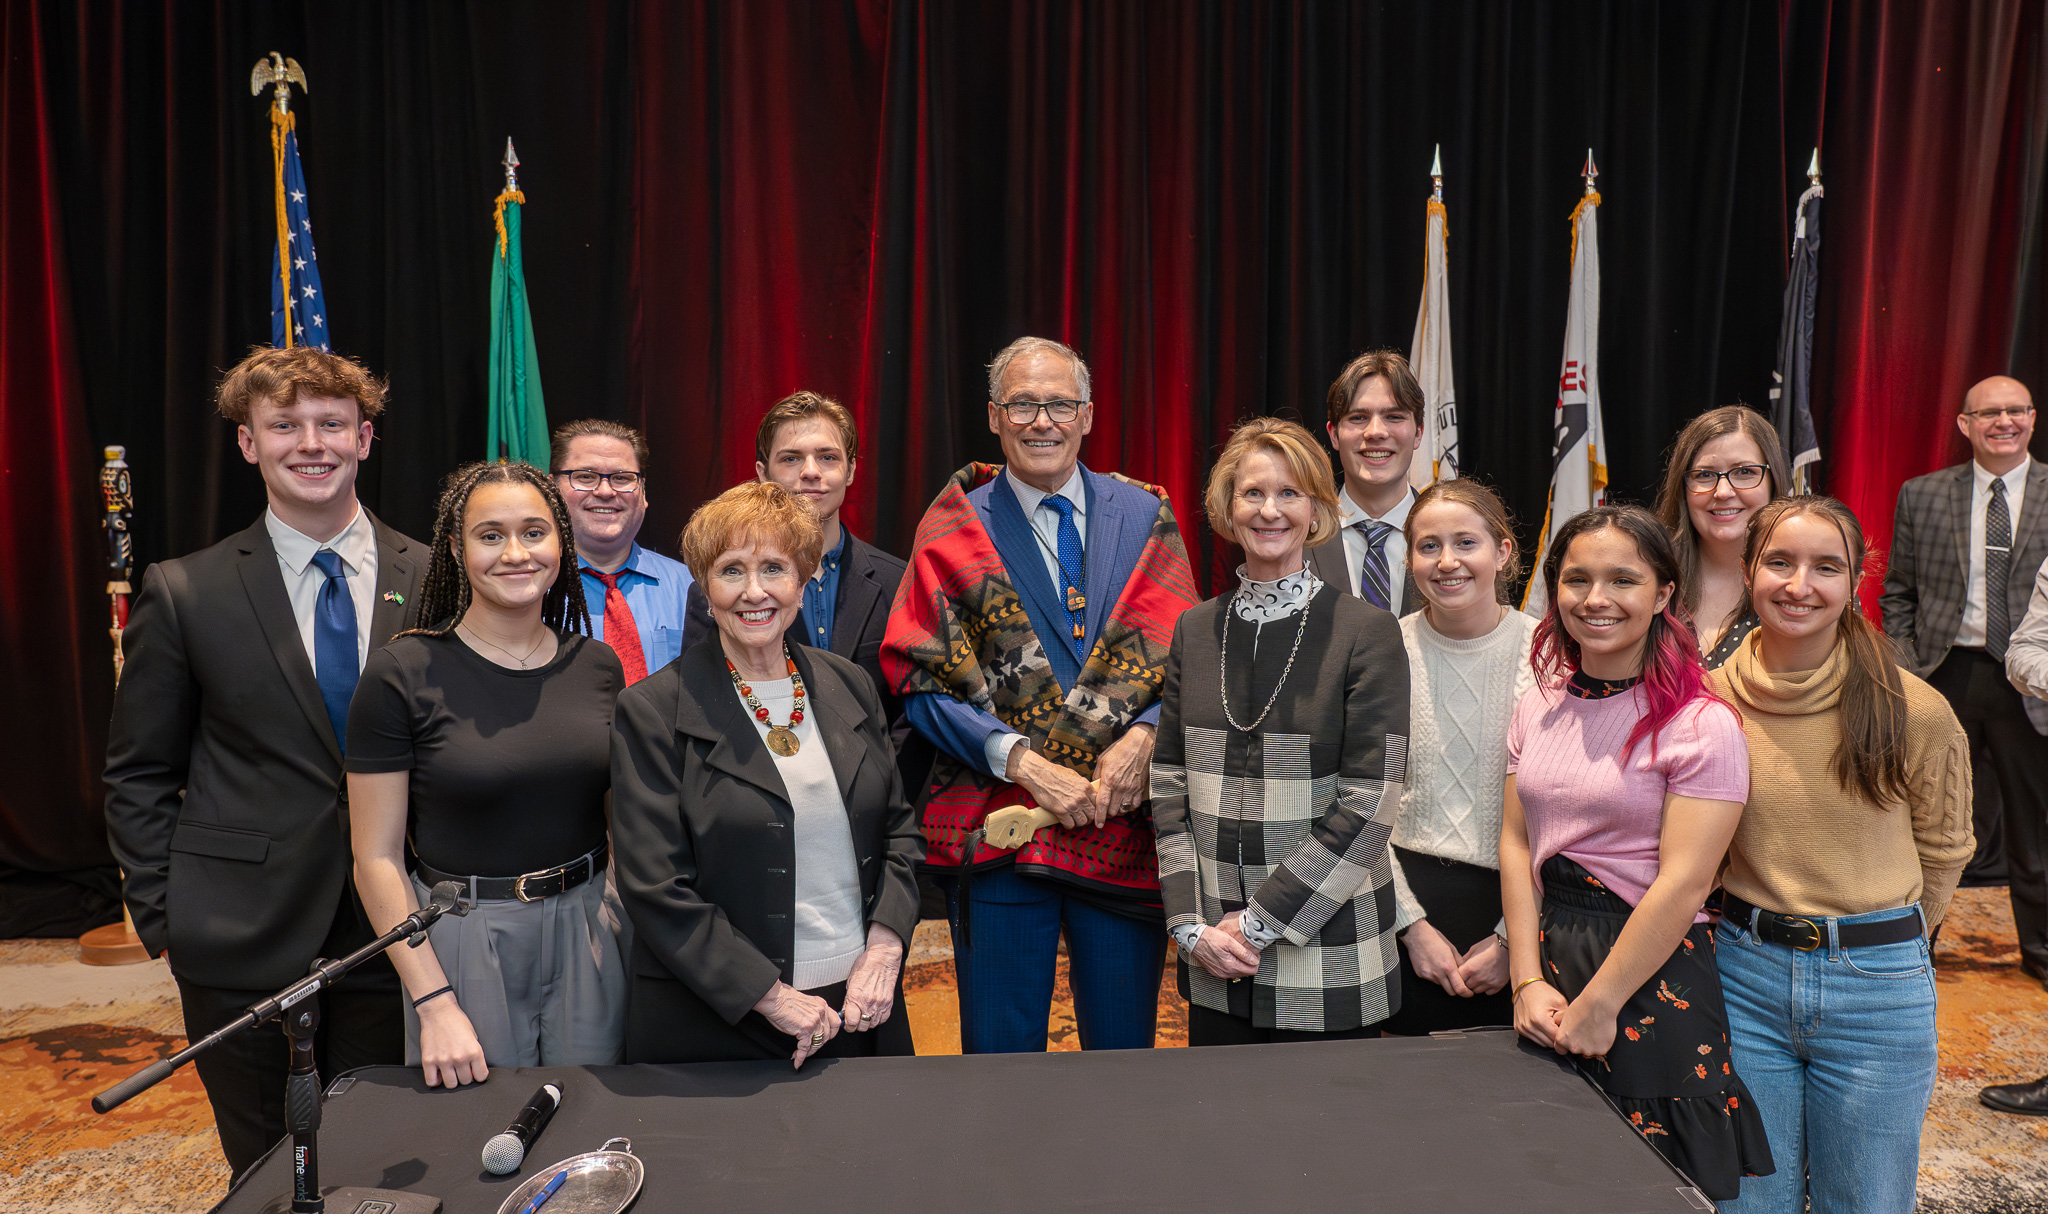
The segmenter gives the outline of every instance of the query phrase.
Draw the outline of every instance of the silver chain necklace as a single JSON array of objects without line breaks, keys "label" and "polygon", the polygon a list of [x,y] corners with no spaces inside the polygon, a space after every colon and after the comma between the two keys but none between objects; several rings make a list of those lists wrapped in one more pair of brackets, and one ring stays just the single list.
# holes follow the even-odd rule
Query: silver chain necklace
[{"label": "silver chain necklace", "polygon": [[1240,732],[1250,733],[1257,728],[1271,711],[1287,681],[1305,633],[1313,597],[1301,607],[1301,619],[1285,665],[1278,681],[1263,709],[1249,725],[1239,724],[1232,713],[1228,703],[1227,672],[1228,633],[1231,610],[1227,603],[1224,608],[1224,632],[1219,663],[1219,694],[1227,724]]}]

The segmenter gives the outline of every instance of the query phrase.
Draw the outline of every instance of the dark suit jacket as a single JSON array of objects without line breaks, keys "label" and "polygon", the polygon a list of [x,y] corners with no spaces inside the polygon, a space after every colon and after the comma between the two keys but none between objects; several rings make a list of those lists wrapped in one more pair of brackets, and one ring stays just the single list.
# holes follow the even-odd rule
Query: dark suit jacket
[{"label": "dark suit jacket", "polygon": [[[1354,596],[1361,597],[1361,588],[1350,576],[1343,537],[1341,533],[1322,544],[1307,550],[1307,564],[1321,580],[1337,586]],[[1421,609],[1424,602],[1404,561],[1401,570],[1403,587],[1401,616],[1412,614]]]},{"label": "dark suit jacket", "polygon": [[[138,934],[153,956],[169,949],[176,974],[200,985],[244,989],[274,988],[303,976],[332,927],[351,869],[342,756],[286,591],[274,548],[261,518],[254,526],[198,553],[150,566],[124,638],[127,659],[114,704],[105,771],[110,843],[126,874],[125,896]],[[378,549],[377,595],[369,625],[373,649],[414,623],[427,561],[425,547],[373,519]]]},{"label": "dark suit jacket", "polygon": [[[1909,480],[1900,489],[1880,603],[1885,631],[1896,641],[1914,674],[1925,678],[1939,666],[1953,644],[1964,610],[1970,560],[1970,507],[1973,490],[1973,462],[1966,462]],[[2048,463],[2031,462],[2021,512],[2013,521],[2013,549],[2007,597],[2012,625],[2017,628],[2025,616],[2036,573],[2048,556]]]},{"label": "dark suit jacket", "polygon": [[[614,716],[612,751],[612,833],[620,893],[635,928],[632,963],[634,985],[677,982],[727,1024],[737,1024],[778,980],[789,982],[793,972],[795,867],[793,812],[774,761],[733,689],[716,640],[687,649],[680,659],[621,693]],[[835,654],[792,643],[792,653],[807,691],[807,704],[830,755],[850,823],[866,923],[881,922],[909,942],[919,915],[914,869],[923,854],[915,813],[906,801],[876,691],[860,668]]]},{"label": "dark suit jacket", "polygon": [[[902,704],[885,679],[880,666],[880,653],[895,595],[906,568],[906,562],[865,542],[848,529],[835,602],[830,652],[849,659],[866,671],[878,692],[910,798],[917,799],[934,757],[930,744],[912,730],[905,719]],[[686,651],[716,630],[701,583],[691,582],[682,644]],[[793,641],[808,643],[815,631],[800,610],[787,634]]]}]

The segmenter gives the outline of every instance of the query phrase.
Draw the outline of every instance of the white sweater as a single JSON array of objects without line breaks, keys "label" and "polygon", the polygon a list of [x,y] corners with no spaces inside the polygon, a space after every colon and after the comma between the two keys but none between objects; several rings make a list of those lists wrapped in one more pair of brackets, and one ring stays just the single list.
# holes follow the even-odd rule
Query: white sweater
[{"label": "white sweater", "polygon": [[[1490,633],[1470,641],[1447,638],[1431,627],[1421,611],[1399,620],[1410,664],[1411,712],[1408,776],[1391,842],[1408,850],[1497,870],[1507,750],[1507,727],[1516,702],[1536,684],[1529,658],[1536,618],[1511,609]],[[1399,929],[1426,916],[1396,857],[1392,859]]]}]

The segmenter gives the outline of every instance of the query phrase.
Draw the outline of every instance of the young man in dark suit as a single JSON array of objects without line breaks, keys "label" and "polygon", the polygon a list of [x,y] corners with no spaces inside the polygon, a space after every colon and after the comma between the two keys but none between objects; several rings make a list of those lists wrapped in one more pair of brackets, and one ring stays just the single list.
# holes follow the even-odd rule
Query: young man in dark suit
[{"label": "young man in dark suit", "polygon": [[1342,540],[1309,549],[1308,562],[1318,577],[1401,617],[1418,610],[1424,605],[1407,568],[1405,522],[1417,495],[1409,475],[1424,433],[1426,413],[1423,391],[1402,354],[1378,349],[1355,357],[1339,374],[1327,391],[1327,434],[1342,466],[1338,505]]},{"label": "young man in dark suit", "polygon": [[1970,388],[1956,422],[1973,450],[1970,461],[1907,481],[1900,490],[1881,602],[1885,630],[1897,643],[1908,667],[1946,696],[1976,748],[1988,750],[2002,804],[2003,841],[2023,972],[2048,986],[2048,747],[2030,720],[2025,699],[2007,678],[2005,666],[2013,630],[2024,618],[2035,576],[2048,554],[2048,466],[2029,458],[2035,408],[2026,386],[2006,376],[1993,376]]},{"label": "young man in dark suit", "polygon": [[[413,623],[428,554],[423,546],[377,521],[355,497],[358,463],[368,456],[386,387],[358,364],[317,348],[258,349],[222,379],[218,410],[234,424],[243,458],[260,470],[270,503],[262,519],[206,550],[149,567],[126,634],[127,661],[114,706],[105,772],[110,841],[126,875],[125,896],[138,934],[153,956],[168,954],[190,1038],[196,1039],[238,1015],[249,1004],[305,975],[315,958],[339,956],[374,938],[350,884],[343,746],[349,703],[367,653]],[[197,1059],[228,1162],[238,1176],[283,1136],[288,1047],[275,1024],[248,1030]],[[389,961],[378,957],[324,994],[318,1045],[323,1076],[356,1066],[404,1060],[400,992]]]},{"label": "young man in dark suit", "polygon": [[[817,572],[804,586],[802,608],[788,630],[789,639],[851,659],[874,679],[895,745],[906,796],[916,804],[933,760],[932,748],[907,722],[902,704],[881,673],[880,653],[892,603],[907,564],[859,538],[843,525],[840,515],[856,472],[859,442],[853,414],[831,397],[803,389],[772,405],[757,429],[755,472],[759,481],[776,483],[809,501],[824,531],[824,554]],[[711,631],[707,600],[701,586],[691,585],[684,649]]]}]

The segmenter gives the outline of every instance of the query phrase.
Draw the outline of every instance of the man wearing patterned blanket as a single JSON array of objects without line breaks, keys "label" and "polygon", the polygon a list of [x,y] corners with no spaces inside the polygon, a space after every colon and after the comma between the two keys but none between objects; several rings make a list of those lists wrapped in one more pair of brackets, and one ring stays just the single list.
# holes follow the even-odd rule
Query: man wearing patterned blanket
[{"label": "man wearing patterned blanket", "polygon": [[[1163,668],[1178,614],[1199,600],[1174,517],[1163,490],[1080,466],[1080,447],[1094,420],[1087,368],[1077,352],[1057,342],[1026,336],[1002,350],[989,366],[989,426],[1003,444],[1004,468],[974,463],[958,472],[925,514],[882,648],[882,666],[914,727],[940,749],[921,812],[929,867],[948,888],[965,1053],[1043,1051],[1061,932],[1065,931],[1079,1038],[1084,1049],[1150,1047],[1166,944],[1146,788]],[[988,845],[982,827],[991,810],[1038,806],[1054,818],[1012,851]]]}]

